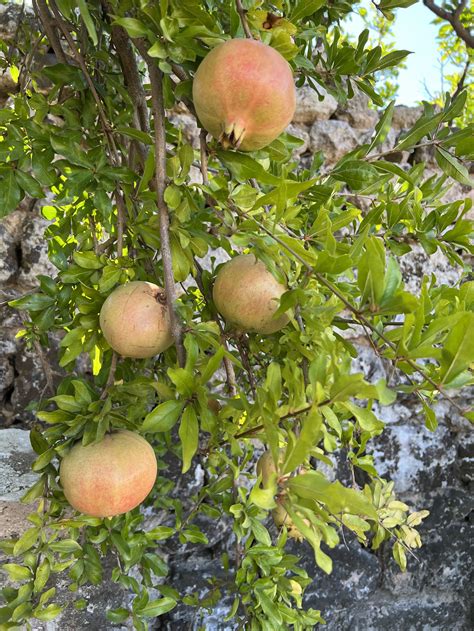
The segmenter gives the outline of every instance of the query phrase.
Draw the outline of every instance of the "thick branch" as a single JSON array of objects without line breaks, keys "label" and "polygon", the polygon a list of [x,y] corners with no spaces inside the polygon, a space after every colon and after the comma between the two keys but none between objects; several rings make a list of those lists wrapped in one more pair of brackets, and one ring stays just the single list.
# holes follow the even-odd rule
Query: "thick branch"
[{"label": "thick branch", "polygon": [[[137,114],[139,124],[138,128],[147,133],[150,131],[148,109],[146,99],[146,94],[140,76],[136,58],[127,32],[121,27],[117,25],[111,25],[111,37],[113,45],[118,55],[132,104]],[[113,13],[108,0],[102,0],[102,5],[109,15]]]},{"label": "thick branch", "polygon": [[160,249],[163,263],[165,290],[172,332],[176,347],[179,364],[182,368],[185,364],[185,351],[183,343],[183,330],[175,310],[176,294],[172,263],[169,228],[170,228],[169,211],[164,197],[166,186],[166,150],[165,113],[163,93],[162,74],[153,59],[149,57],[146,44],[143,40],[135,39],[134,41],[148,68],[150,78],[154,126],[156,164],[155,171],[155,185],[160,227]]},{"label": "thick branch", "polygon": [[62,48],[59,38],[53,25],[53,18],[49,10],[45,0],[35,0],[33,4],[35,11],[39,17],[48,39],[49,43],[53,49],[58,60],[62,63],[67,64],[68,62],[65,54]]},{"label": "thick branch", "polygon": [[464,26],[460,18],[465,5],[464,1],[460,2],[455,11],[452,13],[439,6],[432,0],[423,0],[423,4],[434,13],[438,17],[447,21],[452,27],[455,32],[466,44],[470,48],[474,48],[474,36],[469,29]]}]

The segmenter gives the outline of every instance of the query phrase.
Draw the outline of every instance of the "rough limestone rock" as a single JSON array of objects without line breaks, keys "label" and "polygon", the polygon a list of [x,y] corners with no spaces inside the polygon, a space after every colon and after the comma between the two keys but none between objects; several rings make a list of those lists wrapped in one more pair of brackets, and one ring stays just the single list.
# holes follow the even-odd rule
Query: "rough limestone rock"
[{"label": "rough limestone rock", "polygon": [[5,217],[0,223],[0,285],[12,281],[17,274],[19,269],[21,252],[20,247],[22,224],[26,215],[21,210],[17,210]]},{"label": "rough limestone rock", "polygon": [[44,233],[49,223],[47,220],[40,216],[31,214],[22,226],[21,244],[22,262],[19,279],[23,284],[36,286],[37,282],[37,276],[41,274],[52,276],[56,276],[57,270],[48,259],[47,252],[47,244],[44,237]]},{"label": "rough limestone rock", "polygon": [[291,124],[286,130],[286,132],[301,139],[304,142],[301,146],[294,150],[293,155],[294,157],[298,157],[307,152],[309,148],[310,142],[310,136],[307,130],[302,126]]},{"label": "rough limestone rock", "polygon": [[411,128],[423,113],[423,107],[410,107],[403,105],[398,105],[394,107],[392,119],[392,128],[396,130],[405,130]]},{"label": "rough limestone rock", "polygon": [[333,164],[343,157],[346,153],[354,149],[358,144],[358,137],[354,131],[347,122],[339,120],[328,120],[326,121],[316,121],[311,128],[310,135],[310,147],[312,152],[323,151],[327,164]]},{"label": "rough limestone rock", "polygon": [[339,105],[334,117],[339,120],[345,121],[350,124],[353,128],[357,129],[366,130],[374,128],[378,120],[379,116],[376,110],[368,109],[369,99],[367,95],[360,91],[356,91],[353,98],[347,101],[347,103],[343,105]]},{"label": "rough limestone rock", "polygon": [[338,105],[335,98],[322,88],[318,89],[323,98],[321,101],[315,90],[308,86],[305,86],[297,90],[297,97],[296,110],[292,121],[297,124],[310,124],[318,120],[327,120],[335,113]]},{"label": "rough limestone rock", "polygon": [[29,487],[36,481],[37,475],[30,470],[35,456],[30,444],[28,431],[10,428],[0,430],[0,537],[4,538],[19,535],[29,526],[26,517],[31,511],[31,507],[20,503],[21,498]]},{"label": "rough limestone rock", "polygon": [[423,276],[429,276],[434,274],[439,284],[443,283],[449,285],[454,285],[459,279],[462,273],[462,269],[450,263],[445,254],[438,249],[436,252],[430,255],[426,253],[422,246],[418,244],[411,244],[412,249],[411,252],[401,257],[399,261],[403,279],[406,285],[406,289],[411,292],[416,294],[419,290],[422,284]]}]

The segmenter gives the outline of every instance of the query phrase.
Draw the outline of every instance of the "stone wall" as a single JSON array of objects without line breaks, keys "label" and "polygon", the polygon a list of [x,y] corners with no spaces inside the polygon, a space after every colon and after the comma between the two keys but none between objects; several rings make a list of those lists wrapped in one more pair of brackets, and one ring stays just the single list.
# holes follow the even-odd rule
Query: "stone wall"
[{"label": "stone wall", "polygon": [[[469,498],[473,474],[473,441],[469,426],[445,403],[439,403],[440,428],[434,434],[426,431],[416,400],[408,397],[389,408],[380,410],[380,417],[387,422],[387,429],[373,447],[381,473],[394,480],[400,497],[417,508],[428,508],[432,513],[421,529],[424,546],[409,563],[408,571],[401,575],[384,548],[375,555],[351,539],[333,551],[334,573],[328,577],[314,567],[312,551],[306,543],[295,545],[293,551],[304,559],[304,565],[315,578],[305,603],[324,611],[328,631],[413,630],[466,631],[472,627],[469,611],[472,527]],[[55,274],[48,261],[43,234],[46,224],[33,200],[26,200],[16,211],[0,222],[0,429],[0,533],[9,536],[24,529],[27,510],[18,501],[22,491],[31,481],[30,464],[32,460],[26,430],[35,420],[27,407],[44,396],[46,382],[40,358],[15,337],[21,323],[20,316],[6,305],[7,301],[35,288],[37,274]],[[329,164],[337,161],[341,156],[369,138],[378,119],[378,113],[368,107],[366,96],[359,94],[343,110],[329,94],[321,103],[311,89],[299,90],[297,113],[289,131],[303,139],[304,143],[298,152],[303,161],[321,149]],[[210,545],[202,549],[182,547],[168,550],[172,581],[180,591],[199,589],[210,575],[221,573],[219,558],[228,545],[226,532],[216,539],[214,526],[210,526]],[[48,623],[48,629],[112,629],[116,627],[105,621],[104,612],[108,606],[118,606],[116,588],[108,585],[103,589],[84,592],[91,604],[84,612],[67,613],[58,623]],[[461,271],[452,267],[441,253],[428,257],[420,247],[400,260],[404,279],[412,290],[418,287],[423,274],[435,273],[438,283],[454,284]],[[223,622],[227,602],[216,613],[200,620],[194,619],[191,612],[180,608],[155,622],[155,629],[205,629],[209,631],[222,631],[235,628]],[[382,149],[389,152],[402,130],[411,126],[420,115],[420,109],[398,106],[394,111],[393,126]],[[374,380],[387,375],[388,367],[366,346],[361,345],[356,367]],[[404,165],[423,160],[435,169],[431,152],[391,153],[386,158]],[[195,137],[196,127],[191,115],[177,110],[172,116],[192,142]],[[465,197],[469,192],[456,184],[446,194],[447,201]],[[197,483],[192,475],[183,480],[182,488]],[[0,91],[8,82],[0,82]]]}]

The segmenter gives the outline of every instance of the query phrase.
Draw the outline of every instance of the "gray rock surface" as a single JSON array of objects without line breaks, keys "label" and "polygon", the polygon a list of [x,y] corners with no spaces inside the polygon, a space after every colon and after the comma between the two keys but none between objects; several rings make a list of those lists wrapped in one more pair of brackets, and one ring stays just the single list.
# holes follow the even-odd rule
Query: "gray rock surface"
[{"label": "gray rock surface", "polygon": [[400,130],[407,129],[411,128],[422,114],[424,109],[421,107],[411,107],[403,105],[398,105],[394,107],[392,119],[392,128],[396,130]]},{"label": "gray rock surface", "polygon": [[0,538],[16,536],[28,528],[27,515],[32,511],[31,507],[20,503],[21,498],[29,487],[36,481],[37,476],[31,469],[35,456],[30,444],[28,430],[12,429],[0,429]]},{"label": "gray rock surface", "polygon": [[377,111],[368,107],[369,103],[369,99],[367,95],[358,90],[355,93],[353,98],[347,101],[347,103],[343,105],[339,105],[333,118],[349,123],[354,128],[362,130],[372,129],[377,123],[379,116]]},{"label": "gray rock surface", "polygon": [[327,120],[335,113],[338,105],[336,99],[322,88],[318,89],[323,98],[321,101],[315,90],[308,86],[304,86],[297,91],[297,99],[296,110],[293,119],[294,124],[310,124],[318,120]]},{"label": "gray rock surface", "polygon": [[310,147],[312,152],[323,151],[327,164],[333,164],[343,157],[346,153],[356,148],[358,144],[358,136],[351,126],[347,122],[340,120],[326,120],[324,121],[317,121],[312,125],[310,133]]}]

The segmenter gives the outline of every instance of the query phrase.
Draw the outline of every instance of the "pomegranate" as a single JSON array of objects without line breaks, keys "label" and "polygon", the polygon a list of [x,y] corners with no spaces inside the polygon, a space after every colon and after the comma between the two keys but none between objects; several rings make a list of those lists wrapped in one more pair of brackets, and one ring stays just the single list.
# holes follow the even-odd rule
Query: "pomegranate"
[{"label": "pomegranate", "polygon": [[236,256],[221,267],[216,277],[213,290],[213,298],[217,309],[227,322],[238,330],[268,334],[274,333],[286,325],[289,319],[286,313],[275,317],[281,295],[286,291],[286,287],[278,282],[261,261],[252,254]]},{"label": "pomegranate", "polygon": [[151,491],[157,476],[157,464],[154,451],[150,444],[141,436],[128,430],[119,430],[108,434],[99,442],[85,446],[79,443],[73,446],[63,459],[60,466],[60,481],[67,499],[73,508],[85,514],[98,517],[109,517],[127,512],[139,505]]},{"label": "pomegranate", "polygon": [[126,357],[141,358],[151,357],[167,349],[173,342],[164,290],[156,285],[145,281],[132,281],[117,288],[108,296],[103,305],[100,314],[100,326],[107,341],[116,352]]},{"label": "pomegranate", "polygon": [[296,104],[296,92],[291,68],[288,63],[275,49],[258,41],[247,39],[232,39],[214,48],[202,61],[195,75],[193,85],[193,101],[198,116],[204,128],[222,143],[225,148],[233,147],[245,151],[253,151],[263,148],[277,138],[292,120]]}]

